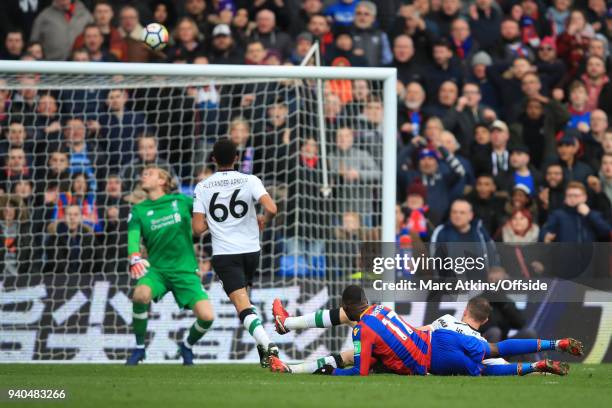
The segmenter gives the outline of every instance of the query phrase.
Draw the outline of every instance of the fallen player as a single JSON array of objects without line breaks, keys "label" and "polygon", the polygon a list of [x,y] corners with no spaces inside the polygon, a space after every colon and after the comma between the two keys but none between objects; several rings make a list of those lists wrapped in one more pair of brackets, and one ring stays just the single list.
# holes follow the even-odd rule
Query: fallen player
[{"label": "fallen player", "polygon": [[[469,303],[462,318],[470,323],[462,322],[447,314],[428,326],[417,328],[411,326],[389,309],[378,305],[369,305],[362,289],[353,285],[344,290],[341,308],[328,311],[319,311],[307,316],[289,317],[279,301],[275,301],[273,311],[277,325],[277,331],[286,333],[290,328],[308,328],[308,321],[313,321],[315,326],[345,324],[354,325],[353,335],[354,351],[344,352],[340,355],[330,356],[311,362],[289,366],[277,358],[271,360],[271,371],[297,373],[312,372],[336,375],[367,375],[376,362],[388,372],[403,374],[476,375],[523,375],[535,372],[545,372],[566,376],[570,365],[558,361],[544,360],[532,363],[507,364],[501,357],[550,350],[564,351],[574,355],[582,355],[582,344],[575,339],[550,340],[528,339],[514,339],[496,343],[487,343],[471,325],[478,327],[486,321],[490,307],[484,300],[474,300]],[[341,368],[354,361],[353,369]]]}]

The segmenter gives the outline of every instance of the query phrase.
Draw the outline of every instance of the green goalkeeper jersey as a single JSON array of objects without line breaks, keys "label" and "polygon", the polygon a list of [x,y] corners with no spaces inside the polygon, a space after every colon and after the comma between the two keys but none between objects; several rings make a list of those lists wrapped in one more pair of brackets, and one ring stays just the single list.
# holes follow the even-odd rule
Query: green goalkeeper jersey
[{"label": "green goalkeeper jersey", "polygon": [[191,220],[193,201],[191,197],[181,194],[167,194],[154,201],[148,199],[132,207],[128,222],[128,253],[132,254],[140,251],[140,240],[141,236],[147,250],[147,254],[152,270],[163,272],[188,272],[193,273],[198,268],[193,245]]}]

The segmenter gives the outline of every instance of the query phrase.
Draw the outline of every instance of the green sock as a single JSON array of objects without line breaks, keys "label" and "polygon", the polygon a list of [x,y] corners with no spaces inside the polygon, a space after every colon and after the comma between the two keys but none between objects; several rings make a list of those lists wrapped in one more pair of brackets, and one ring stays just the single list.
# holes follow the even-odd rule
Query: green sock
[{"label": "green sock", "polygon": [[188,333],[187,339],[185,341],[185,345],[190,348],[201,338],[202,338],[207,331],[211,326],[213,322],[212,320],[205,320],[197,319],[191,327]]},{"label": "green sock", "polygon": [[133,303],[133,324],[132,322],[133,329],[136,339],[136,343],[138,348],[145,348],[145,341],[147,326],[149,305],[147,304]]}]

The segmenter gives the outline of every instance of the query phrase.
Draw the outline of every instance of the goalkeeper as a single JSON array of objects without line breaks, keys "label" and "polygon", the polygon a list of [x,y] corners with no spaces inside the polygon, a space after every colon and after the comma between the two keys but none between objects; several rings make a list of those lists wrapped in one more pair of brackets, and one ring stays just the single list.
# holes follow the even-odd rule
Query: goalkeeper
[{"label": "goalkeeper", "polygon": [[[174,188],[171,176],[167,171],[155,166],[148,166],[143,171],[141,178],[142,189],[148,194],[146,200],[132,207],[128,222],[128,252],[130,256],[130,276],[138,280],[133,295],[133,328],[136,339],[136,347],[125,364],[136,365],[145,358],[145,340],[149,307],[151,300],[158,301],[168,292],[172,292],[179,308],[192,309],[197,318],[179,346],[184,365],[193,365],[192,346],[210,329],[214,318],[212,306],[197,274],[198,266],[193,246],[191,224],[192,198],[181,194],[171,194]],[[148,254],[148,261],[139,253],[141,235]]]}]

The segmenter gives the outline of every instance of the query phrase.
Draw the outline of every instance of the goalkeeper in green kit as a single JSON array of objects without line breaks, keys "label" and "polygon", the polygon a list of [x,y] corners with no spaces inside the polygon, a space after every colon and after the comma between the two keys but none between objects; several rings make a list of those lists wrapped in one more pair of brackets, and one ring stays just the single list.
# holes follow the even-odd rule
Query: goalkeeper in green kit
[{"label": "goalkeeper in green kit", "polygon": [[[206,332],[212,325],[214,317],[212,306],[197,274],[198,266],[193,246],[191,220],[193,198],[180,194],[172,194],[173,184],[170,174],[161,168],[150,166],[143,170],[141,177],[142,188],[147,194],[146,200],[132,207],[128,222],[128,251],[130,258],[130,276],[138,280],[133,295],[133,328],[136,339],[136,347],[127,360],[126,365],[136,365],[145,358],[145,340],[149,307],[151,300],[158,301],[168,292],[172,292],[179,308],[192,309],[197,319],[191,327],[184,340],[178,346],[184,365],[193,365],[192,347]],[[148,260],[140,254],[140,246],[141,236],[147,250]]]}]

